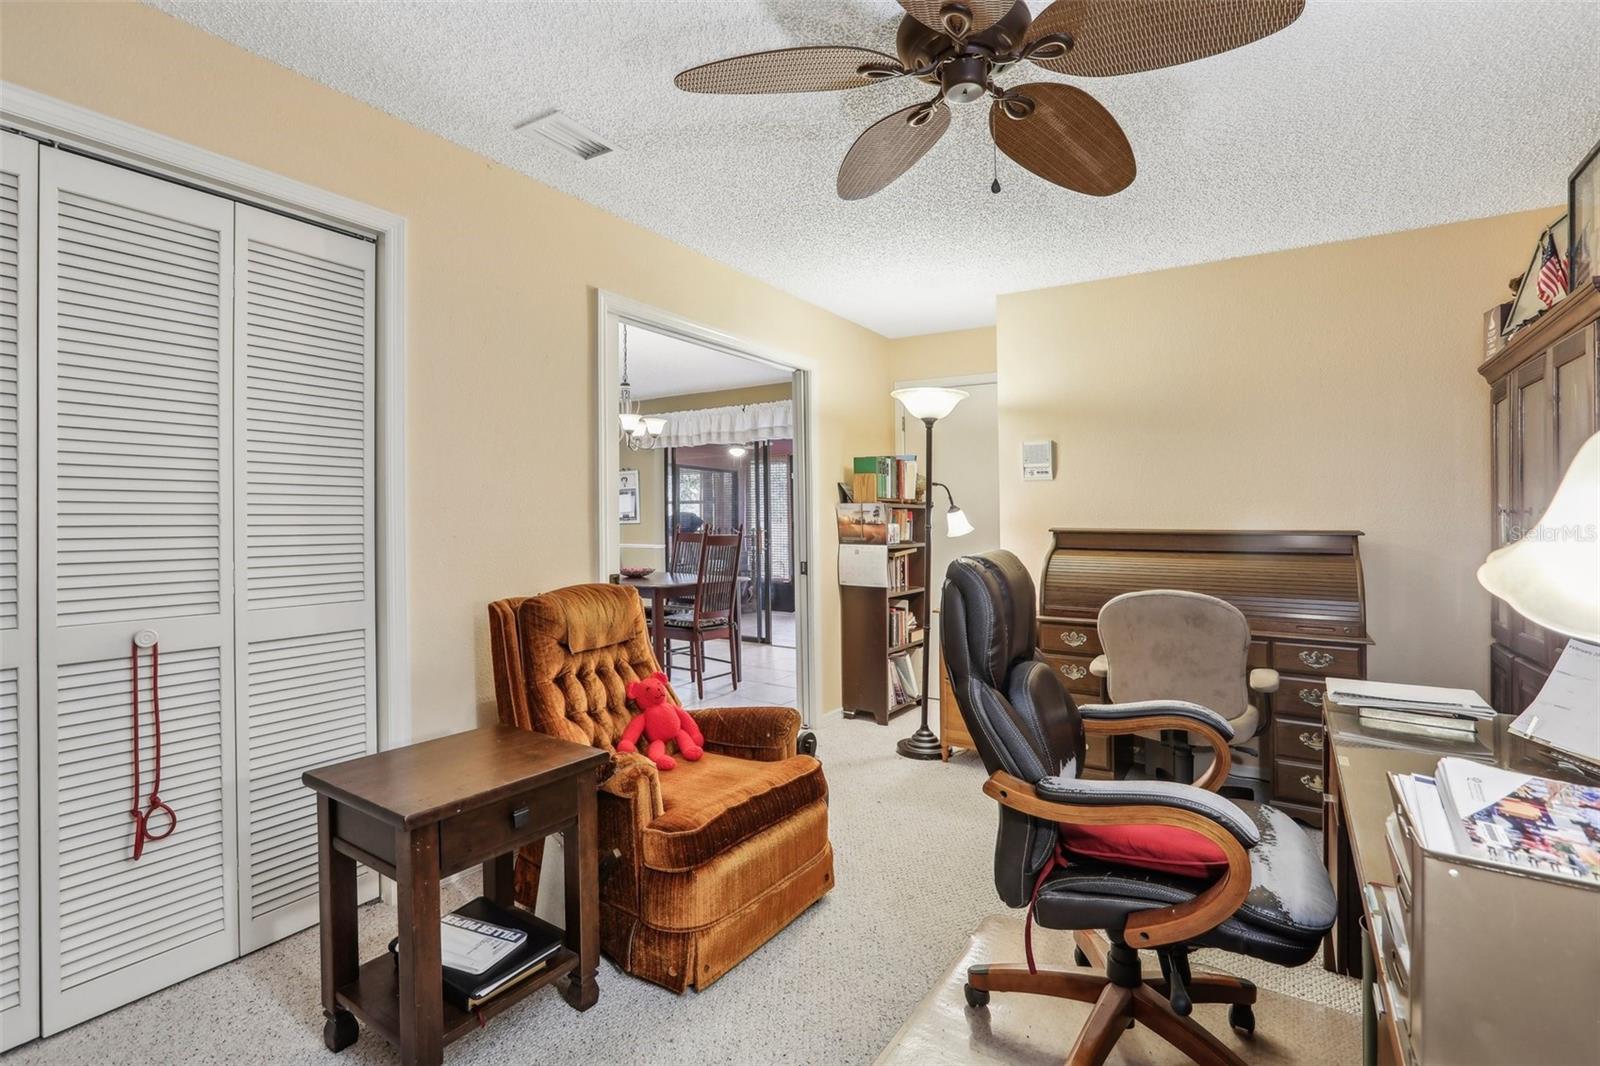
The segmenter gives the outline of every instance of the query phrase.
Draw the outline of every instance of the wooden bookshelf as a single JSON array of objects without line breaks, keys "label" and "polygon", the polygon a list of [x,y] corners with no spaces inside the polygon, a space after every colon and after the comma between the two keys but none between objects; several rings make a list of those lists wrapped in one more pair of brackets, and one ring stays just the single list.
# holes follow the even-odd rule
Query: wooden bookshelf
[{"label": "wooden bookshelf", "polygon": [[[928,629],[928,513],[925,501],[883,500],[875,501],[912,512],[912,539],[888,546],[889,559],[909,557],[909,584],[902,589],[840,585],[841,611],[843,709],[847,716],[869,716],[881,725],[905,711],[921,708],[926,695],[910,701],[894,701],[890,689],[891,659],[898,654],[909,654],[915,677],[921,678],[920,655],[925,653],[925,640]],[[910,642],[894,645],[890,641],[890,606],[902,601],[912,610],[920,634]]]}]

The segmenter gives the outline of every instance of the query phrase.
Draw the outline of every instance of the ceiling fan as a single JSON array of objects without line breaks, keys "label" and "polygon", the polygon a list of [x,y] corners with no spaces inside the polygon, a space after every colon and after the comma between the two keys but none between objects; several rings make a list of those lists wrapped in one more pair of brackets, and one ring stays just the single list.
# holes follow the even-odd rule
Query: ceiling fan
[{"label": "ceiling fan", "polygon": [[1077,192],[1106,197],[1128,187],[1137,171],[1131,146],[1115,118],[1087,92],[1067,84],[1041,80],[1004,88],[994,79],[1023,60],[1059,74],[1094,77],[1136,73],[1189,62],[1243,46],[1289,26],[1302,12],[1305,0],[1056,0],[1035,19],[1024,0],[898,0],[906,12],[895,38],[898,58],[873,49],[850,46],[795,47],[738,56],[687,69],[674,78],[678,88],[695,93],[754,94],[846,90],[910,77],[938,86],[935,96],[881,118],[858,137],[841,163],[836,186],[840,198],[858,201],[887,187],[926,154],[950,126],[950,104],[966,104],[990,97],[989,129],[998,150],[1037,176]]}]

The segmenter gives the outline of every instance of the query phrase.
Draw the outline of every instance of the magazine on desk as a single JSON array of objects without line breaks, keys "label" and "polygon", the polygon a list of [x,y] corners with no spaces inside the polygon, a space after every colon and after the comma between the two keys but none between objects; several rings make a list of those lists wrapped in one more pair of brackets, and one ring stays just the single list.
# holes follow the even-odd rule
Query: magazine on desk
[{"label": "magazine on desk", "polygon": [[1396,785],[1408,817],[1424,847],[1434,852],[1471,858],[1521,872],[1600,885],[1600,787],[1558,781],[1449,756],[1440,761],[1435,775],[1396,775]]}]

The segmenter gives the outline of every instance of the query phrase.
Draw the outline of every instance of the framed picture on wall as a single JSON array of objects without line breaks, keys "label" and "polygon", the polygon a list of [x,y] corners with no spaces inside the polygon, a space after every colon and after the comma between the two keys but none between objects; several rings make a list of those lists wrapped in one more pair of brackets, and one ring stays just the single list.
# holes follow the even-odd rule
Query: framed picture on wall
[{"label": "framed picture on wall", "polygon": [[1592,279],[1600,275],[1600,143],[1597,143],[1570,176],[1568,193],[1569,255],[1571,267],[1570,289],[1577,291],[1580,287],[1592,284]]},{"label": "framed picture on wall", "polygon": [[626,524],[636,524],[641,523],[639,489],[639,471],[635,469],[621,469],[620,474],[619,497],[619,522]]}]

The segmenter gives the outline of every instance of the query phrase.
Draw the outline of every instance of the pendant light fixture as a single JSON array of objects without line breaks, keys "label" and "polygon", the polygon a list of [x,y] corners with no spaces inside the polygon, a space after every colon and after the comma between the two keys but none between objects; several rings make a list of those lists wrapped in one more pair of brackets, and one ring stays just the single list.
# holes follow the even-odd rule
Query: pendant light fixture
[{"label": "pendant light fixture", "polygon": [[649,449],[658,445],[667,424],[667,418],[640,414],[638,404],[632,399],[629,375],[628,327],[624,322],[621,327],[622,357],[622,370],[619,388],[619,425],[622,442],[632,451]]}]

